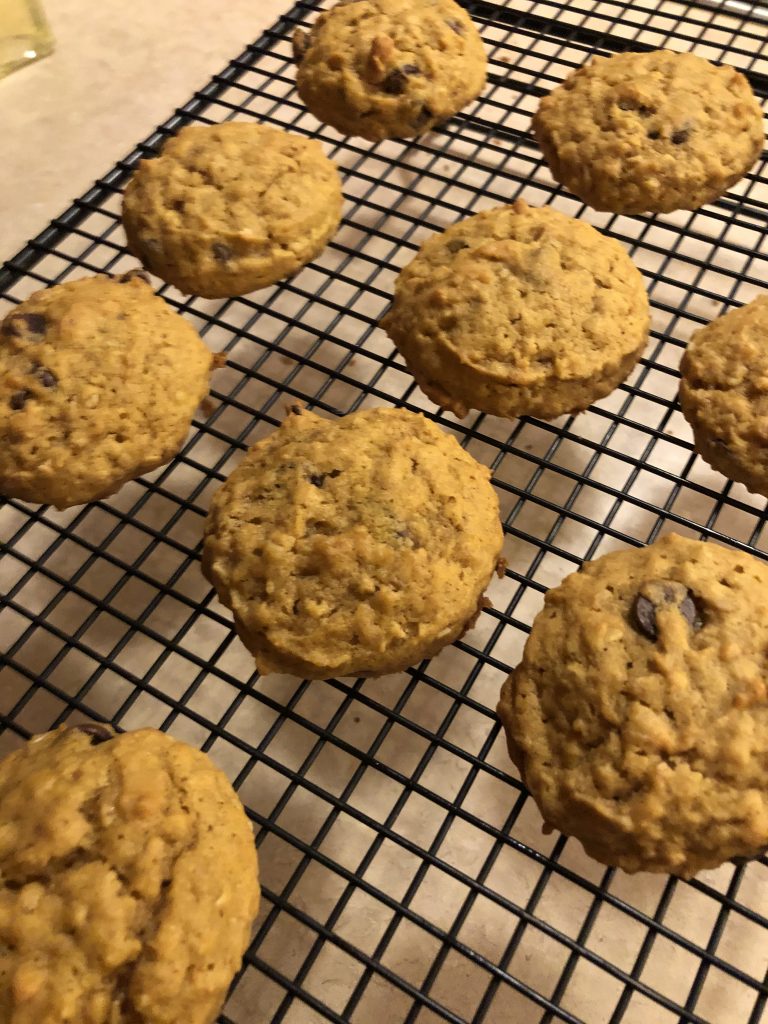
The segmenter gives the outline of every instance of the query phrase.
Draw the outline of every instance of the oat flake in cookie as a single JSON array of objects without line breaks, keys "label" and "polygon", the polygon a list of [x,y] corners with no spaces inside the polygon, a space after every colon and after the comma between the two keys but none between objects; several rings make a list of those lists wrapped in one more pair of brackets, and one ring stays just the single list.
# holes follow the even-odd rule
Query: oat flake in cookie
[{"label": "oat flake in cookie", "polygon": [[185,293],[213,298],[242,295],[272,284],[296,272],[322,251],[340,223],[342,200],[340,175],[317,141],[256,123],[234,122],[219,125],[186,127],[166,143],[159,157],[141,161],[125,192],[123,222],[131,251],[152,272]]},{"label": "oat flake in cookie", "polygon": [[694,209],[713,201],[738,181],[759,157],[764,144],[763,114],[746,78],[730,66],[718,67],[693,54],[662,50],[645,53],[621,53],[608,58],[596,57],[543,98],[533,119],[533,130],[555,179],[597,210],[629,214]]},{"label": "oat flake in cookie", "polygon": [[486,79],[486,57],[478,31],[464,9],[452,0],[343,0],[317,18],[309,33],[298,29],[294,37],[298,92],[315,117],[346,135],[361,136],[372,141],[420,135],[457,112],[480,94]]},{"label": "oat flake in cookie", "polygon": [[256,444],[214,497],[206,525],[202,568],[224,604],[232,609],[238,633],[263,673],[280,671],[315,679],[339,675],[372,676],[402,670],[436,653],[470,627],[483,603],[483,593],[498,563],[502,542],[498,502],[487,471],[429,419],[403,410],[373,409],[329,421],[297,408],[275,432]]},{"label": "oat flake in cookie", "polygon": [[687,876],[730,860],[757,857],[768,845],[768,565],[761,559],[721,546],[669,535],[646,548],[614,552],[586,565],[546,595],[544,607],[536,618],[521,662],[503,686],[498,710],[507,734],[510,753],[547,823],[580,840],[591,857],[630,872],[645,870]]},{"label": "oat flake in cookie", "polygon": [[227,778],[203,753],[150,728],[117,736],[103,725],[61,729],[36,738],[0,762],[0,1024],[213,1024],[248,943],[259,897],[257,860],[251,826]]},{"label": "oat flake in cookie", "polygon": [[763,295],[742,307],[731,311],[695,333],[689,342],[681,364],[680,401],[683,413],[692,427],[696,449],[711,466],[757,493],[768,497],[768,295]]},{"label": "oat flake in cookie", "polygon": [[213,357],[192,326],[155,295],[140,270],[115,278],[100,275],[39,290],[6,315],[0,326],[0,495],[64,508],[110,495],[124,483],[167,462],[183,443],[198,405],[208,393]]},{"label": "oat flake in cookie", "polygon": [[621,245],[585,224],[548,207],[534,209],[519,199],[514,204],[487,210],[461,221],[427,240],[416,257],[398,276],[392,306],[382,322],[423,391],[439,405],[462,417],[472,408],[509,418],[525,414],[547,418],[582,410],[614,389],[630,373],[647,341],[650,307],[641,275]]}]

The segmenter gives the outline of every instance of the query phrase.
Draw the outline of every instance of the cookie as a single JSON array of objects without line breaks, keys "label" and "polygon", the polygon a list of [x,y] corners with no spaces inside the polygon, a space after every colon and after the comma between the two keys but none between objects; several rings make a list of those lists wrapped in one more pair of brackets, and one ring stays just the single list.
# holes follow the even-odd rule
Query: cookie
[{"label": "cookie", "polygon": [[102,725],[65,728],[35,738],[0,763],[0,1022],[24,1024],[213,1024],[248,943],[259,895],[256,852],[250,825],[228,780],[203,753],[150,728],[118,736]]},{"label": "cookie", "polygon": [[122,216],[129,247],[146,268],[183,292],[213,298],[242,295],[268,286],[294,273],[319,254],[339,227],[342,204],[341,181],[337,170],[317,141],[254,123],[232,122],[213,126],[188,126],[166,143],[159,157],[141,161],[125,190]]},{"label": "cookie", "polygon": [[504,684],[498,708],[513,759],[548,824],[579,839],[590,856],[630,872],[645,870],[689,876],[733,858],[752,858],[768,847],[768,688],[768,565],[754,556],[717,545],[669,535],[646,548],[614,552],[586,565],[546,595],[544,608],[536,618],[520,664]]},{"label": "cookie", "polygon": [[0,325],[0,495],[65,508],[111,495],[125,482],[167,462],[184,443],[194,412],[207,393],[214,358],[190,324],[153,293],[140,271],[113,278],[101,275],[37,291],[7,315]]},{"label": "cookie", "polygon": [[430,399],[462,418],[471,408],[509,418],[525,414],[550,419],[567,412],[577,412],[611,391],[628,375],[647,342],[650,308],[641,275],[619,243],[551,208],[532,208],[519,199],[513,205],[491,209],[466,219],[427,240],[414,260],[398,275],[392,307],[381,323],[403,356],[413,376]]},{"label": "cookie", "polygon": [[483,605],[483,592],[498,562],[503,539],[497,498],[488,478],[491,474],[430,420],[404,410],[372,409],[328,421],[296,407],[277,431],[255,445],[213,499],[205,527],[203,570],[223,603],[233,611],[237,631],[263,673],[279,671],[316,679],[334,676],[374,676],[401,670],[434,654],[466,631]]},{"label": "cookie", "polygon": [[596,57],[542,99],[533,120],[533,131],[554,178],[594,209],[628,214],[693,210],[716,199],[743,177],[762,152],[764,141],[762,112],[746,78],[730,66],[717,67],[695,54],[663,51],[621,53],[608,58]]},{"label": "cookie", "polygon": [[465,10],[452,0],[343,0],[318,17],[309,33],[297,29],[294,38],[294,53],[297,64],[297,89],[306,106],[317,118],[345,135],[360,136],[371,141],[420,135],[458,112],[479,94],[485,85],[487,61],[479,34]]},{"label": "cookie", "polygon": [[768,294],[738,309],[733,310],[694,334],[683,357],[681,368],[680,403],[685,416],[692,428],[696,450],[712,467],[757,493],[768,496]]}]

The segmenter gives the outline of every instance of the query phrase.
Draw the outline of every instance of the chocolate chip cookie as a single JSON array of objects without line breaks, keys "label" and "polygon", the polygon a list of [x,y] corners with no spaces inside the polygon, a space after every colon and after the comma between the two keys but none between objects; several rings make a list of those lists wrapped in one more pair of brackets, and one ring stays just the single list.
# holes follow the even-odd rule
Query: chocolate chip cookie
[{"label": "chocolate chip cookie", "polygon": [[630,872],[645,870],[688,876],[731,859],[756,857],[768,846],[768,566],[762,559],[721,546],[669,535],[647,548],[614,552],[586,565],[546,595],[544,608],[536,618],[520,664],[504,684],[498,708],[513,759],[548,824],[579,839],[592,857]]},{"label": "chocolate chip cookie", "polygon": [[497,498],[489,480],[490,473],[429,419],[403,410],[375,409],[354,413],[336,420],[324,420],[297,407],[276,432],[254,446],[213,500],[205,528],[203,570],[225,605],[232,609],[238,633],[263,673],[281,671],[309,678],[379,675],[404,669],[432,655],[458,637],[473,622],[483,602],[483,592],[498,562],[502,541]]},{"label": "chocolate chip cookie", "polygon": [[296,272],[322,251],[340,224],[342,201],[340,175],[317,141],[255,123],[233,122],[216,126],[187,126],[165,144],[160,157],[141,161],[125,192],[122,217],[130,249],[146,268],[182,292],[213,298],[242,295],[272,284]]},{"label": "chocolate chip cookie", "polygon": [[768,496],[768,296],[761,296],[749,304],[728,313],[694,334],[683,357],[681,368],[680,402],[684,415],[692,427],[696,450],[711,466],[757,493]]},{"label": "chocolate chip cookie", "polygon": [[152,729],[116,736],[107,727],[63,728],[36,738],[0,762],[0,1021],[12,1024],[213,1024],[249,940],[259,896],[256,852],[250,825],[229,782],[205,754]]},{"label": "chocolate chip cookie", "polygon": [[298,65],[297,90],[309,109],[318,119],[346,135],[360,136],[373,141],[419,135],[458,112],[480,93],[485,85],[487,60],[478,31],[464,9],[452,0],[343,0],[317,18],[309,34],[297,29],[294,38],[294,54]]},{"label": "chocolate chip cookie", "polygon": [[37,291],[0,322],[0,495],[65,508],[112,494],[125,482],[167,462],[177,452],[187,434],[195,410],[207,393],[214,358],[192,327],[154,293],[140,271],[113,278],[101,275]]},{"label": "chocolate chip cookie", "polygon": [[533,121],[533,130],[554,178],[595,209],[627,214],[693,209],[715,200],[743,176],[763,151],[764,137],[762,111],[746,78],[730,66],[716,66],[693,54],[661,50],[594,58],[542,99]]},{"label": "chocolate chip cookie", "polygon": [[427,240],[416,257],[397,277],[393,305],[381,323],[404,357],[421,388],[434,402],[463,418],[471,408],[509,418],[525,414],[547,418],[585,409],[590,403],[612,391],[630,372],[647,342],[650,306],[641,275],[621,245],[590,227],[551,208],[532,208],[519,199],[514,205],[488,210],[466,219]]}]

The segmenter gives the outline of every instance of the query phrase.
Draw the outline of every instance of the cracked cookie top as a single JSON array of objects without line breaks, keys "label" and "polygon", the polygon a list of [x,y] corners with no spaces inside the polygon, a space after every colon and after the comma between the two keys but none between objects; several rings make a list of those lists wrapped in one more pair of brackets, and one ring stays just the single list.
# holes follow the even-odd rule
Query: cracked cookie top
[{"label": "cracked cookie top", "polygon": [[427,240],[416,257],[398,275],[393,303],[382,324],[397,345],[421,387],[434,401],[463,417],[470,408],[507,416],[525,414],[550,416],[581,408],[612,389],[628,373],[648,339],[649,305],[641,275],[621,245],[587,225],[549,207],[533,208],[520,199],[513,204],[488,210],[461,221]]},{"label": "cracked cookie top", "polygon": [[555,179],[596,209],[628,214],[695,209],[715,199],[738,181],[758,158],[764,145],[763,114],[746,78],[730,66],[716,66],[695,54],[661,51],[620,53],[609,58],[596,57],[543,98],[533,119],[533,130]]},{"label": "cracked cookie top", "polygon": [[615,552],[587,564],[546,595],[544,607],[535,620],[521,662],[504,685],[498,710],[507,733],[510,753],[548,824],[579,839],[594,858],[629,871],[650,870],[688,876],[732,858],[756,857],[768,844],[768,565],[757,557],[717,545],[668,535],[647,548]]},{"label": "cracked cookie top", "polygon": [[141,270],[113,278],[102,275],[61,284],[36,292],[8,314],[0,325],[0,494],[64,508],[110,495],[125,482],[168,461],[183,443],[195,411],[208,392],[213,357],[192,326],[153,293]]},{"label": "cracked cookie top", "polygon": [[474,619],[501,551],[502,537],[497,499],[487,470],[430,420],[405,410],[372,409],[329,421],[297,408],[274,433],[254,446],[213,499],[206,526],[202,568],[225,604],[232,609],[239,634],[254,655],[260,672],[283,671],[312,678],[340,675],[378,675],[404,669],[452,642]]},{"label": "cracked cookie top", "polygon": [[0,1021],[25,1024],[212,1024],[246,948],[258,903],[257,861],[251,828],[230,783],[206,755],[153,729],[118,735],[99,725],[45,733],[0,762]]},{"label": "cracked cookie top", "polygon": [[309,33],[297,29],[294,38],[294,53],[298,66],[296,88],[309,109],[316,117],[346,135],[360,136],[373,141],[420,135],[438,123],[452,116],[479,94],[486,80],[486,57],[478,31],[464,9],[452,0],[343,0],[317,18]]},{"label": "cracked cookie top", "polygon": [[342,203],[341,181],[336,167],[325,155],[318,141],[255,123],[233,122],[211,126],[187,126],[167,142],[157,158],[142,160],[125,190],[123,221],[130,249],[147,269],[184,292],[213,298],[240,295],[274,283],[298,270],[321,251],[339,226]]}]

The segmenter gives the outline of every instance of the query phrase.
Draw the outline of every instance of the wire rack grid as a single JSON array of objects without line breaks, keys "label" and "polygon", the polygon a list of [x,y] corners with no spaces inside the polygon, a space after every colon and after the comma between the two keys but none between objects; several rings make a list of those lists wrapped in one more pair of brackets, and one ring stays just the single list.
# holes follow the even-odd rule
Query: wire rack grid
[{"label": "wire rack grid", "polygon": [[[744,70],[762,101],[768,96],[768,41],[760,21],[718,13],[703,4],[546,0],[465,3],[484,36],[490,61],[489,85],[479,101],[424,139],[369,145],[318,125],[296,98],[289,37],[327,4],[303,0],[0,271],[0,313],[42,286],[94,272],[128,269],[119,220],[120,193],[134,166],[183,124],[250,118],[320,138],[343,172],[346,203],[342,228],[322,255],[290,280],[252,296],[221,302],[161,292],[228,361],[214,378],[215,409],[197,419],[184,449],[170,465],[125,486],[115,497],[65,512],[8,501],[0,507],[1,753],[64,721],[109,720],[122,729],[153,725],[206,749],[233,779],[255,826],[263,873],[263,900],[254,938],[220,1021],[224,1024],[342,1022],[357,1024],[581,1022],[759,1024],[768,994],[768,862],[723,867],[686,882],[658,876],[627,876],[589,860],[575,841],[542,833],[540,816],[509,762],[494,713],[499,686],[518,657],[546,589],[596,553],[649,542],[668,529],[766,553],[765,502],[718,475],[697,458],[676,402],[678,360],[690,331],[757,295],[768,274],[768,184],[765,159],[726,197],[698,212],[643,218],[595,214],[553,184],[528,131],[537,99],[593,54],[661,47],[693,51]],[[252,442],[270,432],[295,398],[330,416],[383,403],[426,412],[493,470],[505,525],[506,576],[491,585],[492,604],[464,640],[410,671],[378,680],[259,678],[198,568],[202,522],[210,497]],[[653,308],[652,337],[645,356],[626,383],[586,413],[549,423],[474,415],[461,423],[424,399],[378,326],[399,269],[428,235],[467,214],[520,197],[585,218],[626,245],[646,277]]]}]

